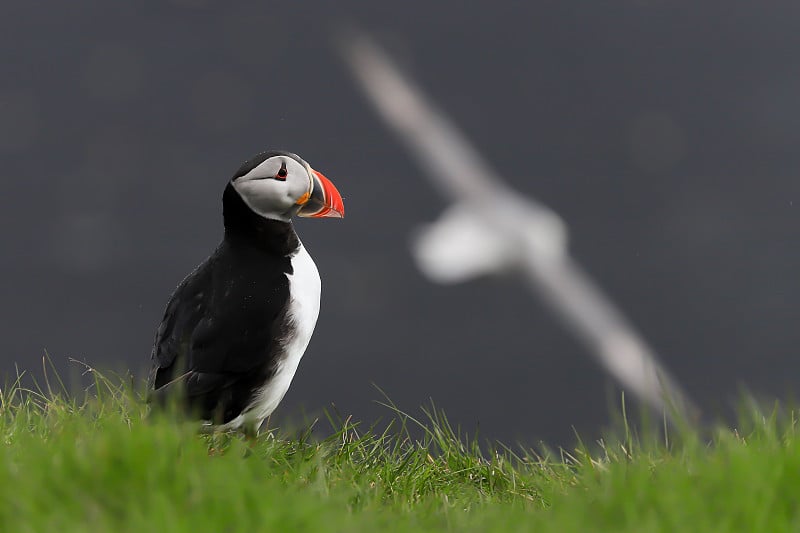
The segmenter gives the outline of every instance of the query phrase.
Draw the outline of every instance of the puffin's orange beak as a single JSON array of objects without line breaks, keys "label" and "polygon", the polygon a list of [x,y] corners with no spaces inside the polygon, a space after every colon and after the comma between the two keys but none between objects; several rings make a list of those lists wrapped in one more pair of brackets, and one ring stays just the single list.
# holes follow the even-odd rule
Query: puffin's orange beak
[{"label": "puffin's orange beak", "polygon": [[325,177],[322,173],[312,169],[313,185],[310,196],[304,197],[302,207],[298,210],[297,215],[303,217],[326,218],[344,218],[344,207],[342,198],[339,192],[330,180]]}]

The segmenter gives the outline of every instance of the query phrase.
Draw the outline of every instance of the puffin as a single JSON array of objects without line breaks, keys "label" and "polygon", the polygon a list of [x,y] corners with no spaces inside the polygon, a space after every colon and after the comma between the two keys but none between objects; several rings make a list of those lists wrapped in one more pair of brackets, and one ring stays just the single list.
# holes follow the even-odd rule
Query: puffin
[{"label": "puffin", "polygon": [[170,298],[156,334],[151,354],[151,370],[148,382],[148,400],[155,405],[175,404],[183,411],[200,420],[204,431],[241,431],[248,437],[257,436],[260,427],[277,407],[288,390],[314,330],[319,315],[321,282],[317,267],[295,232],[292,222],[293,216],[319,218],[344,218],[343,198],[332,182],[296,154],[284,151],[264,151],[242,164],[226,185],[222,197],[224,236],[215,251],[179,284]]}]

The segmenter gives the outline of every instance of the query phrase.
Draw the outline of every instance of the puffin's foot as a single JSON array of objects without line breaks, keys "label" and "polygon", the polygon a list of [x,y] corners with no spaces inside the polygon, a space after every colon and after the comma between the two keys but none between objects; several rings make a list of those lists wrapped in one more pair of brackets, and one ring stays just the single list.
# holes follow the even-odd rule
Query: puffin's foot
[{"label": "puffin's foot", "polygon": [[258,425],[250,423],[246,423],[242,428],[242,431],[245,439],[248,445],[249,449],[245,455],[245,457],[249,456],[252,452],[250,451],[255,448],[258,441]]}]

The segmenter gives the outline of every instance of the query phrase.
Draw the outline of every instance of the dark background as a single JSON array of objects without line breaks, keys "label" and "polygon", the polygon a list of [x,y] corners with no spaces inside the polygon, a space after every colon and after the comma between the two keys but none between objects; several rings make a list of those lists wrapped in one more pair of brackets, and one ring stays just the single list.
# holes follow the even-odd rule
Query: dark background
[{"label": "dark background", "polygon": [[601,371],[537,300],[513,279],[484,280],[454,287],[432,286],[415,268],[408,250],[409,235],[422,223],[434,219],[445,204],[364,101],[332,46],[334,32],[355,25],[376,35],[517,189],[535,195],[563,215],[570,227],[572,252],[620,305],[708,414],[725,413],[743,387],[765,397],[791,395],[796,381],[798,340],[800,165],[800,5],[796,2],[670,1],[406,2],[221,2],[215,1],[63,2],[5,2],[0,19],[0,159],[3,175],[0,215],[1,370],[10,379],[18,367],[38,374],[45,349],[67,377],[80,371],[67,357],[144,376],[155,328],[171,290],[221,239],[221,190],[241,161],[266,148],[290,148],[331,178],[345,196],[348,217],[343,221],[298,221],[298,230],[323,276],[323,306],[315,336],[276,420],[334,405],[366,422],[387,415],[375,382],[401,407],[413,412],[432,397],[457,425],[496,440],[570,442],[574,426],[590,440],[609,419],[609,403],[617,398]]}]

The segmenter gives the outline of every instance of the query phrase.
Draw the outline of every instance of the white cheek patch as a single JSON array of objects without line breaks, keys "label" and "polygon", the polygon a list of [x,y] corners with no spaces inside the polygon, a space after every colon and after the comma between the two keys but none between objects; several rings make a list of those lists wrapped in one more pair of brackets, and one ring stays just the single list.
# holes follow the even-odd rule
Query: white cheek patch
[{"label": "white cheek patch", "polygon": [[288,221],[290,217],[286,214],[292,205],[291,199],[281,190],[283,182],[267,179],[254,179],[247,181],[239,181],[241,177],[233,182],[233,186],[246,205],[255,213],[265,218]]},{"label": "white cheek patch", "polygon": [[[245,174],[234,179],[232,185],[249,208],[262,217],[286,221],[290,219],[292,210],[297,200],[305,193],[309,193],[312,187],[311,171],[307,164],[299,162],[291,158],[276,156],[265,160]],[[283,180],[275,179],[276,174],[280,171],[283,164],[287,170],[287,177]]]},{"label": "white cheek patch", "polygon": [[276,164],[275,158],[269,158],[258,165],[242,176],[235,179],[244,181],[256,179],[271,178],[276,174],[280,167],[279,163]]}]

